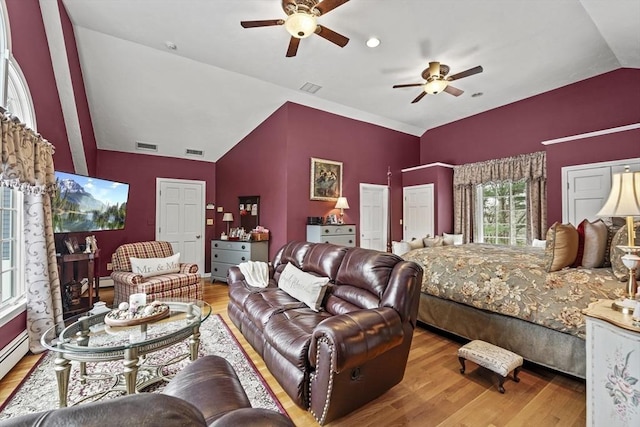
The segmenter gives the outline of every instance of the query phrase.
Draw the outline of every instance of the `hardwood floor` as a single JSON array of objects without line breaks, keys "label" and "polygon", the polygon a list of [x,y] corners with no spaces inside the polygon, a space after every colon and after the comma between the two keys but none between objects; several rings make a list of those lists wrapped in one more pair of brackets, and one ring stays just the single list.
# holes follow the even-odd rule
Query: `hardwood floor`
[{"label": "hardwood floor", "polygon": [[[469,362],[466,375],[460,375],[457,354],[460,343],[421,327],[415,333],[404,380],[381,397],[349,415],[329,424],[331,426],[556,426],[584,426],[586,421],[585,382],[562,375],[537,366],[526,365],[520,374],[521,381],[517,383],[509,380],[505,382],[506,393],[502,395],[497,391],[497,381],[492,373]],[[214,311],[223,317],[297,426],[317,426],[315,420],[304,410],[296,406],[269,372],[262,360],[241,335],[230,321],[226,311],[228,299],[226,284],[219,283],[211,284],[208,280],[204,282],[205,298],[212,306]],[[0,383],[0,403],[4,401],[27,374],[39,357],[30,355],[25,357]],[[112,289],[101,290],[101,298],[109,305],[113,297]]]}]

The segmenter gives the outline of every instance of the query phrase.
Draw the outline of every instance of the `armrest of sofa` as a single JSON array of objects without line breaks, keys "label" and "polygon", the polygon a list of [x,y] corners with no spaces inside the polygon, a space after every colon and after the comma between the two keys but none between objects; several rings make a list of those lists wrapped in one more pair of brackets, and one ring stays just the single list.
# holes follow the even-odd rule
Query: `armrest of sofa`
[{"label": "armrest of sofa", "polygon": [[198,271],[198,265],[193,263],[181,263],[180,265],[180,269],[179,273],[185,274],[192,273],[197,273]]},{"label": "armrest of sofa", "polygon": [[142,283],[144,279],[141,275],[130,272],[122,271],[111,272],[111,278],[115,281],[113,282],[118,282],[129,285],[136,285]]},{"label": "armrest of sofa", "polygon": [[311,366],[315,367],[318,354],[318,343],[323,340],[328,341],[335,353],[335,361],[334,370],[338,372],[358,366],[371,359],[402,343],[404,335],[402,322],[399,315],[394,309],[386,307],[371,309],[366,309],[330,317],[320,322],[314,330],[312,343],[309,352]]}]

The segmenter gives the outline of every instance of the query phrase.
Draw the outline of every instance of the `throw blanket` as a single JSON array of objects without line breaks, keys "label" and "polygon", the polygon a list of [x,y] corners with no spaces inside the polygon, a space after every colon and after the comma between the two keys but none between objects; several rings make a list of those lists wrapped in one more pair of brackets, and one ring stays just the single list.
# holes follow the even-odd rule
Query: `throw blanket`
[{"label": "throw blanket", "polygon": [[250,286],[263,288],[267,287],[269,279],[269,270],[268,263],[259,261],[248,261],[239,264],[239,268],[241,272],[244,276],[246,281]]}]

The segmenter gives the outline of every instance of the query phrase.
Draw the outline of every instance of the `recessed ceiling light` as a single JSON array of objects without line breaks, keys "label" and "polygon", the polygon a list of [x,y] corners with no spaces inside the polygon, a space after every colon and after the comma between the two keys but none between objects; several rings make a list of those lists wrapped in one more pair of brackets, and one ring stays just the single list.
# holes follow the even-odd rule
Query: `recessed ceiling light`
[{"label": "recessed ceiling light", "polygon": [[366,45],[371,48],[374,48],[380,45],[380,41],[379,39],[375,37],[371,37],[366,41]]},{"label": "recessed ceiling light", "polygon": [[177,45],[174,43],[170,41],[166,41],[165,44],[166,47],[171,50],[177,50]]},{"label": "recessed ceiling light", "polygon": [[475,92],[477,93],[473,93],[471,96],[475,98],[475,97],[479,97],[483,95],[483,92]]}]

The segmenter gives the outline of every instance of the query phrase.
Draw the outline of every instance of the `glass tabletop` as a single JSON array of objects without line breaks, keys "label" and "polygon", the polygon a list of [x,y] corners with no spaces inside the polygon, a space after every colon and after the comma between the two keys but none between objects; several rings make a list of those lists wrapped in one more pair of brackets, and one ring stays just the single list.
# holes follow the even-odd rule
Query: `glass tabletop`
[{"label": "glass tabletop", "polygon": [[66,326],[60,334],[56,334],[56,326],[46,331],[41,340],[42,344],[50,350],[74,353],[101,353],[118,352],[128,348],[153,345],[173,338],[178,338],[192,331],[209,317],[212,311],[211,307],[207,302],[199,300],[175,299],[162,299],[158,300],[169,307],[169,315],[159,320],[132,326],[110,326],[105,324],[104,318],[108,311],[97,314],[88,313],[66,320]]}]

